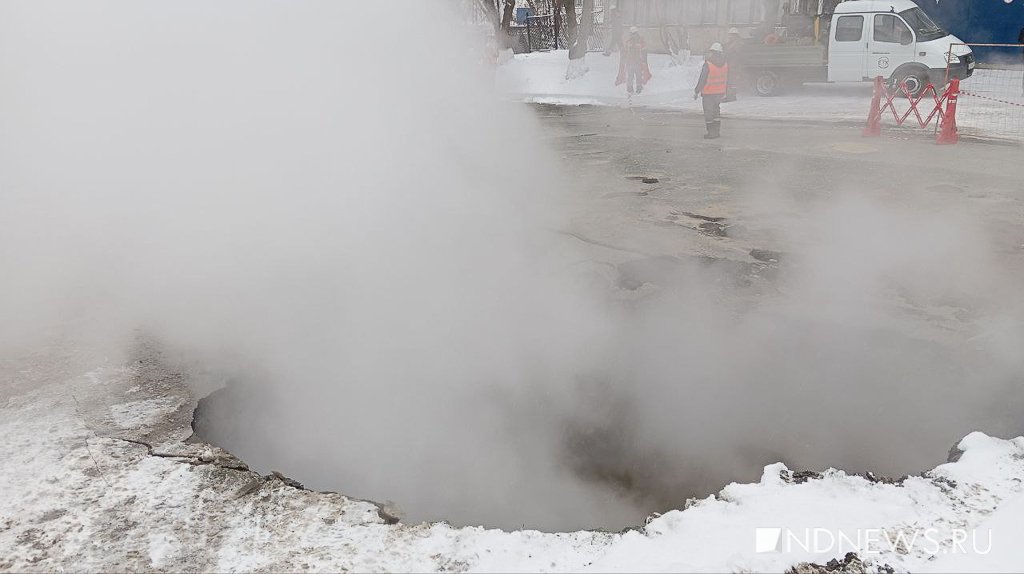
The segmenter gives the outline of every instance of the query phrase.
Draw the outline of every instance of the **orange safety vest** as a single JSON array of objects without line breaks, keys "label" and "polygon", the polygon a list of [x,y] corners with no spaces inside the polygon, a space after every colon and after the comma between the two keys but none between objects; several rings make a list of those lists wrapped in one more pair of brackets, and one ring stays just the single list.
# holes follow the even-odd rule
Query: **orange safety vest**
[{"label": "orange safety vest", "polygon": [[707,61],[708,69],[708,74],[705,85],[702,91],[702,95],[722,95],[726,93],[728,69],[728,64],[724,64],[719,66]]}]

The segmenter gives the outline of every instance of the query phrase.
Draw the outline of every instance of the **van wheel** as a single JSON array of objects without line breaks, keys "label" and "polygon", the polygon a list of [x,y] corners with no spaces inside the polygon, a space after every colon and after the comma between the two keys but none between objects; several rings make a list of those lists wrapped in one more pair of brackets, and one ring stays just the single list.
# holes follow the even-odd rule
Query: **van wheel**
[{"label": "van wheel", "polygon": [[782,85],[781,80],[777,74],[771,71],[763,70],[757,77],[754,84],[755,92],[760,96],[767,97],[777,95],[781,92]]},{"label": "van wheel", "polygon": [[927,70],[922,68],[911,68],[903,71],[899,71],[893,75],[891,82],[891,88],[897,91],[900,96],[905,96],[900,86],[905,83],[907,87],[907,90],[912,98],[919,98],[924,91],[929,82],[929,75]]}]

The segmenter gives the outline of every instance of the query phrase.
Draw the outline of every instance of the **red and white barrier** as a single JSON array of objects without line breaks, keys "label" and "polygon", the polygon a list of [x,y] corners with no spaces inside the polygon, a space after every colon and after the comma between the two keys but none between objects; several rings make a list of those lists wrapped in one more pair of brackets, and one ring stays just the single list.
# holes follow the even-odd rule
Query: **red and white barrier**
[{"label": "red and white barrier", "polygon": [[[897,126],[903,126],[912,114],[920,128],[928,127],[933,119],[937,117],[938,127],[936,144],[955,144],[959,140],[956,124],[956,105],[959,92],[959,80],[955,79],[951,80],[944,91],[940,95],[933,84],[928,84],[922,92],[914,99],[906,84],[902,83],[894,90],[890,91],[882,77],[878,76],[875,80],[874,91],[866,127],[861,134],[866,137],[876,137],[881,135],[881,120],[886,110],[890,110]],[[901,96],[909,103],[908,109],[901,114],[897,110],[894,101]],[[920,104],[926,104],[925,110],[929,110],[927,116],[923,116]]]}]

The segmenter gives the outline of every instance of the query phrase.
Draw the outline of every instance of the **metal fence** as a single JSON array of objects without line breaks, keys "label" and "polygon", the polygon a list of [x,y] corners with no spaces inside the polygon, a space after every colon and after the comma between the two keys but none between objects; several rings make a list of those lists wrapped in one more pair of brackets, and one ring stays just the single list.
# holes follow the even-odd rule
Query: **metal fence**
[{"label": "metal fence", "polygon": [[552,14],[532,16],[526,19],[525,33],[526,37],[526,52],[568,48],[569,43],[564,24],[559,22]]},{"label": "metal fence", "polygon": [[[986,44],[966,43],[952,46],[967,46],[978,59],[972,62],[975,67],[970,77],[962,80],[960,86],[960,95],[956,115],[958,129],[964,133],[1016,141],[1024,141],[1024,44]],[[970,65],[958,58],[947,67]],[[947,70],[947,77],[952,77],[952,73]],[[932,79],[937,84],[942,78]],[[955,50],[951,45],[950,54]],[[1004,50],[999,52],[992,48]]]},{"label": "metal fence", "polygon": [[[528,52],[567,49],[573,41],[568,35],[564,21],[560,21],[551,14],[531,16],[525,19],[527,25],[514,27],[509,31],[512,38],[513,49],[517,52]],[[595,23],[588,38],[588,51],[603,51],[606,44],[606,35],[603,24]]]}]

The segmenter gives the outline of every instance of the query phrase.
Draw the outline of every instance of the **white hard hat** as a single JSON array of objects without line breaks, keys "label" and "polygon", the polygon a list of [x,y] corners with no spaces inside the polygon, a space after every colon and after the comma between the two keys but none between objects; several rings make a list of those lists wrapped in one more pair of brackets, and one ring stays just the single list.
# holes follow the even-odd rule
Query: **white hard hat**
[{"label": "white hard hat", "polygon": [[721,44],[717,42],[715,42],[710,46],[709,51],[714,52],[723,52],[723,48]]},{"label": "white hard hat", "polygon": [[638,27],[634,26],[633,26],[631,27],[630,27],[629,31],[631,34],[635,34],[639,33],[639,31]]},{"label": "white hard hat", "polygon": [[728,34],[733,35],[733,34],[738,35],[740,34],[740,30],[739,32],[738,28],[733,27],[728,30]]}]

